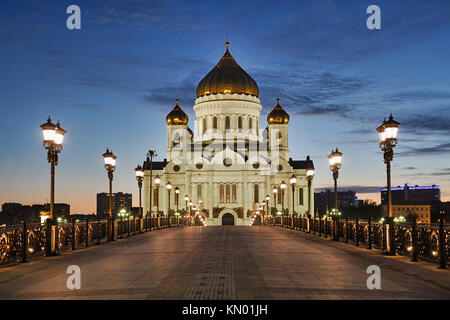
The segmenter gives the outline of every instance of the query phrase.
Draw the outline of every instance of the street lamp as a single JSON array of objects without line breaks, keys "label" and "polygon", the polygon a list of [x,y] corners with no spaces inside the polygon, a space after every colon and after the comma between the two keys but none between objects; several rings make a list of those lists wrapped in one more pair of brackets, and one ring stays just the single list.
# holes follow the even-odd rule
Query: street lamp
[{"label": "street lamp", "polygon": [[138,182],[139,196],[139,219],[143,218],[142,217],[141,198],[142,183],[144,176],[144,170],[139,164],[135,169],[136,178]]},{"label": "street lamp", "polygon": [[150,194],[149,199],[149,208],[151,218],[152,216],[152,207],[153,185],[152,186],[153,182],[152,172],[153,170],[152,165],[153,161],[153,157],[157,157],[157,155],[156,150],[148,150],[147,155],[147,159],[151,160],[150,161],[150,186],[149,190]]},{"label": "street lamp", "polygon": [[267,200],[263,200],[262,203],[262,217],[261,215],[262,219],[262,224],[264,224],[265,215],[266,201]]},{"label": "street lamp", "polygon": [[169,182],[166,184],[166,188],[168,192],[168,207],[167,216],[170,217],[170,192],[173,186],[172,185],[169,180]]},{"label": "street lamp", "polygon": [[266,219],[268,219],[269,215],[269,210],[270,196],[267,194],[265,198],[266,202]]},{"label": "street lamp", "polygon": [[157,210],[156,215],[160,214],[159,213],[159,188],[161,180],[159,176],[157,175],[154,180],[156,188],[156,200]]},{"label": "street lamp", "polygon": [[379,134],[380,142],[380,147],[384,154],[384,161],[386,165],[387,169],[387,197],[388,217],[392,217],[392,209],[391,186],[391,168],[390,163],[393,159],[393,149],[397,143],[397,138],[398,128],[400,123],[394,120],[391,113],[388,121],[384,120],[382,124],[377,129]]},{"label": "street lamp", "polygon": [[185,215],[187,215],[187,211],[189,198],[187,194],[184,196],[185,204]]},{"label": "street lamp", "polygon": [[[308,183],[308,215],[311,216],[311,188],[312,180],[314,176],[314,169],[313,167],[309,167],[306,172],[306,176]],[[314,218],[316,218],[316,214],[314,211]]]},{"label": "street lamp", "polygon": [[192,212],[193,202],[192,201],[188,201],[189,211],[189,216],[191,219]]},{"label": "street lamp", "polygon": [[58,162],[58,155],[62,150],[62,144],[66,131],[60,127],[59,120],[55,126],[49,117],[46,123],[45,123],[40,126],[42,130],[44,140],[43,145],[48,152],[47,157],[51,167],[51,178],[50,203],[49,218],[46,220],[47,224],[47,228],[46,255],[49,256],[58,254],[58,232],[54,215],[54,199],[55,177],[55,167]]},{"label": "street lamp", "polygon": [[[338,205],[337,186],[337,182],[340,166],[341,168],[342,153],[338,151],[337,147],[336,150],[332,151],[330,155],[328,156],[330,167],[331,170],[333,174],[334,184],[334,209],[336,213],[338,210]],[[339,215],[335,215],[335,229],[334,240],[338,241],[339,239]]]},{"label": "street lamp", "polygon": [[294,215],[295,209],[295,186],[297,182],[297,179],[295,175],[293,174],[289,180],[291,185],[292,191],[292,216]]},{"label": "street lamp", "polygon": [[180,191],[178,186],[176,186],[174,190],[175,192],[175,196],[176,208],[177,213],[179,209],[179,207],[178,209],[179,199],[179,195]]},{"label": "street lamp", "polygon": [[275,211],[279,211],[277,209],[277,197],[278,189],[275,185],[272,191],[274,195],[274,201]]},{"label": "street lamp", "polygon": [[108,232],[108,236],[110,241],[114,241],[114,218],[112,212],[112,189],[113,173],[115,169],[117,157],[108,149],[107,149],[103,156],[105,164],[105,169],[107,170],[109,182],[109,213]]},{"label": "street lamp", "polygon": [[283,180],[281,184],[280,183],[281,193],[282,209],[283,216],[285,214],[284,205],[284,193],[287,186],[287,185]]}]

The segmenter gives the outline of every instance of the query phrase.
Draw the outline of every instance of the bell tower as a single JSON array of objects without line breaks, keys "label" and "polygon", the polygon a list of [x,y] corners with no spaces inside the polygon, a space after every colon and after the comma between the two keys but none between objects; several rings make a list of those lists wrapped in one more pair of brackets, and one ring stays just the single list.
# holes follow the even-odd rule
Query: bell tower
[{"label": "bell tower", "polygon": [[267,132],[271,157],[277,156],[277,152],[279,157],[287,161],[289,160],[288,130],[290,117],[280,104],[279,95],[277,99],[277,104],[269,114],[268,113],[267,119],[268,125]]},{"label": "bell tower", "polygon": [[183,111],[179,105],[179,101],[180,100],[176,99],[176,104],[171,111],[166,117],[167,129],[167,160],[170,161],[174,158],[179,157],[183,157],[183,151],[186,150],[186,144],[190,142],[193,139],[192,132],[188,127],[188,118],[187,114]]}]

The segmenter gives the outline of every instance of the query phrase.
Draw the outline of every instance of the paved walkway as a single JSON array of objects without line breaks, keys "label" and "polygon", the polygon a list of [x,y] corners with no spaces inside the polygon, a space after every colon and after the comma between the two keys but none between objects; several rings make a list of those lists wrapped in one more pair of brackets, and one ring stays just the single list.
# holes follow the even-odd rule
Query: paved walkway
[{"label": "paved walkway", "polygon": [[[450,270],[438,270],[436,265],[424,262],[412,263],[405,257],[385,257],[378,252],[331,241],[301,232],[277,227],[192,227],[164,229],[101,245],[63,254],[57,257],[32,259],[29,263],[0,268],[0,299],[450,299]],[[70,265],[78,265],[81,269],[81,290],[68,290],[66,286],[66,268]],[[381,269],[381,290],[367,290],[366,283],[368,276],[366,270],[369,265],[378,265]]]}]

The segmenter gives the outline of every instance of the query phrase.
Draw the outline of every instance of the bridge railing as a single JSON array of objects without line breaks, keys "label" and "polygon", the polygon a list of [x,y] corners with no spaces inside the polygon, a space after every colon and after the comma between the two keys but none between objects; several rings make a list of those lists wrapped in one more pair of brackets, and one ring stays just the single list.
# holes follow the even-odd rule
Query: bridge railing
[{"label": "bridge railing", "polygon": [[[13,225],[0,227],[0,266],[13,263],[25,262],[30,257],[44,255],[46,246],[46,223],[28,224],[24,221],[21,225]],[[108,229],[108,219],[89,219],[79,220],[74,218],[67,222],[57,224],[58,236],[58,249],[62,251],[75,250],[91,246],[100,244],[107,241]],[[121,239],[141,233],[163,228],[177,226],[191,226],[190,221],[181,217],[170,217],[170,222],[168,217],[151,217],[147,216],[142,218],[124,219],[119,219],[114,221],[114,233],[116,239]]]},{"label": "bridge railing", "polygon": [[315,218],[304,216],[276,216],[266,220],[266,224],[284,227],[302,231],[326,238],[330,238],[357,246],[367,247],[367,249],[379,249],[394,255],[397,254],[409,256],[415,261],[419,258],[423,260],[439,263],[441,268],[445,268],[449,264],[450,250],[450,225],[445,225],[441,222],[438,224],[421,224],[392,222],[387,224],[364,219],[340,219],[339,222],[331,217],[323,218]]}]

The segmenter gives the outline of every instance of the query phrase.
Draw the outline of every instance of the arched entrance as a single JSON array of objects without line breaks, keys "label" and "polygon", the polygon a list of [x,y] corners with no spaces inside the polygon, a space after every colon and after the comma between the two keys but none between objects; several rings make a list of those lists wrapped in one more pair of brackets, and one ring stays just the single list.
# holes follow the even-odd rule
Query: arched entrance
[{"label": "arched entrance", "polygon": [[227,212],[228,213],[223,214],[222,219],[222,225],[233,225],[235,224],[234,217],[231,213]]}]

